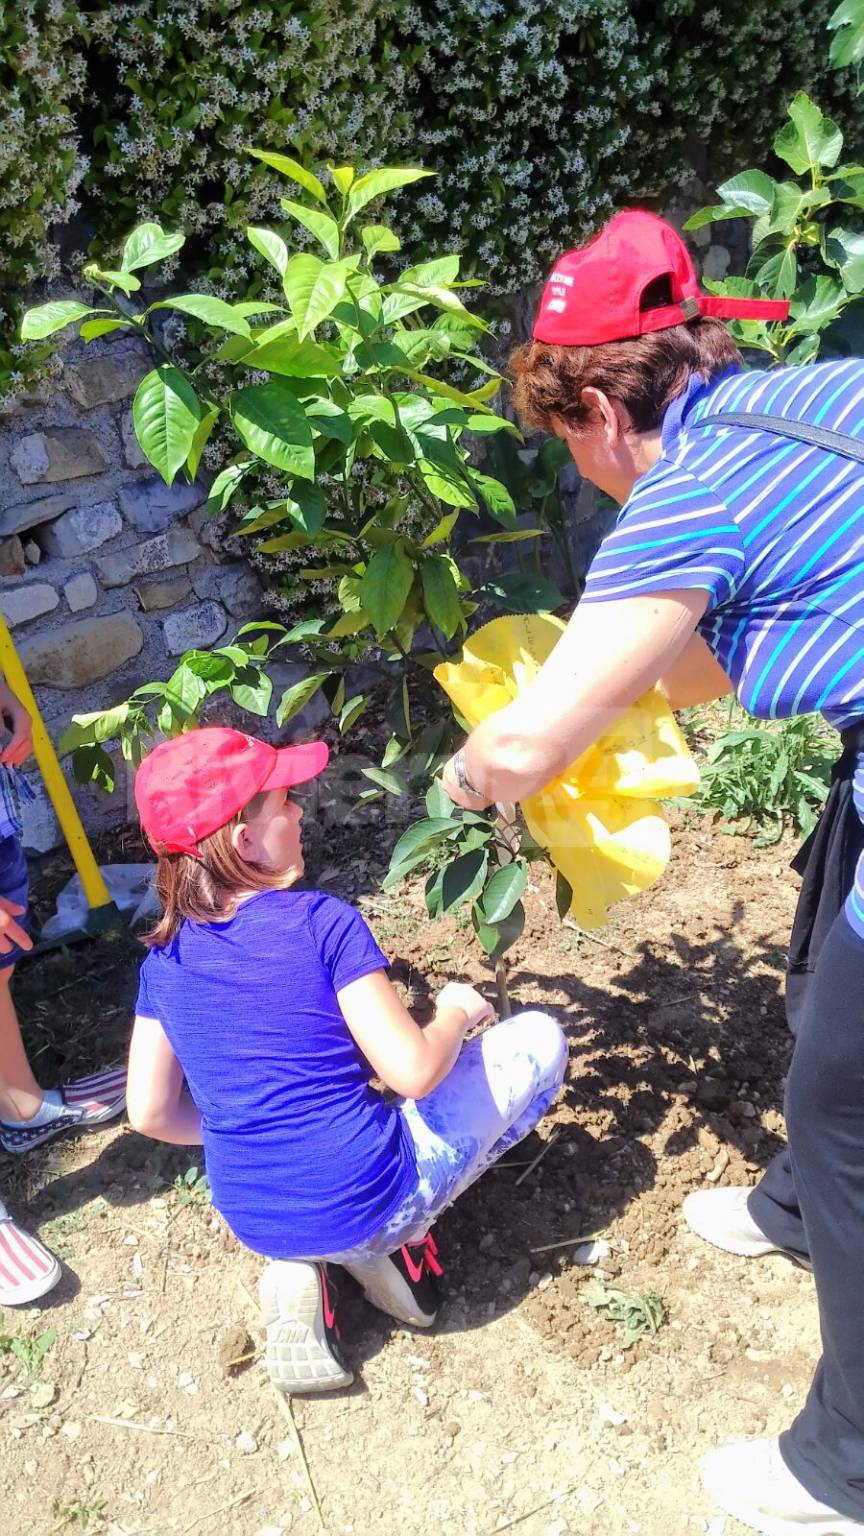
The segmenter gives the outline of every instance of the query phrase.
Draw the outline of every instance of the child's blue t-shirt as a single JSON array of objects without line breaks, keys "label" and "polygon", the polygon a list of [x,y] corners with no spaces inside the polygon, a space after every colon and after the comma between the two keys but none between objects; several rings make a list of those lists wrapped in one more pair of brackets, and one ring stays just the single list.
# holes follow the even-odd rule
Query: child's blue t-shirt
[{"label": "child's blue t-shirt", "polygon": [[244,902],[229,922],[209,925],[185,921],[172,943],[151,951],[142,967],[136,1013],[159,1021],[182,1067],[193,1100],[201,1113],[203,1141],[214,1203],[242,1243],[271,1258],[319,1258],[358,1246],[377,1231],[417,1185],[414,1149],[400,1115],[370,1085],[372,1069],[350,1033],[338,1006],[337,991],[388,963],[360,915],[341,900],[318,891],[262,892]]}]

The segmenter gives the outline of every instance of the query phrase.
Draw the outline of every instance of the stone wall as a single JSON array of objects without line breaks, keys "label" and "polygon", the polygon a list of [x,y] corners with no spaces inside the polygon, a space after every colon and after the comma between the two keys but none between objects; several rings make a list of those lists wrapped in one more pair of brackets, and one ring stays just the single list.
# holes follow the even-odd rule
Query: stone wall
[{"label": "stone wall", "polygon": [[[167,677],[183,651],[229,639],[239,623],[261,611],[259,582],[244,563],[229,562],[211,547],[203,486],[178,483],[169,489],[143,458],[132,427],[131,400],[141,376],[152,365],[142,344],[127,339],[70,345],[63,353],[61,375],[0,417],[0,606],[34,690],[51,737],[57,742],[72,713],[101,709],[125,697],[141,681]],[[38,797],[24,827],[27,846],[39,852],[59,844],[60,834],[38,774],[30,776]],[[111,798],[74,789],[89,828],[127,820],[127,798],[122,792]]]}]

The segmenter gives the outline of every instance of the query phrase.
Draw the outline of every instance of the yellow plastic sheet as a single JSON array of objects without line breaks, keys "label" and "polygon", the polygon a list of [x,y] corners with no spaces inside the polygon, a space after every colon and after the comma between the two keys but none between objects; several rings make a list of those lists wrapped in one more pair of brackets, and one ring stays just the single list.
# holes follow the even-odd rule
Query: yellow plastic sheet
[{"label": "yellow plastic sheet", "polygon": [[[693,793],[699,784],[698,770],[666,701],[655,688],[619,717],[615,725],[553,782],[521,804],[526,824],[573,890],[571,916],[586,931],[604,925],[610,905],[647,888],[662,875],[670,855],[670,835],[658,798]],[[515,698],[532,680],[560,638],[564,625],[552,616],[505,616],[481,628],[466,642],[461,663],[439,665],[433,674],[471,728]]]}]

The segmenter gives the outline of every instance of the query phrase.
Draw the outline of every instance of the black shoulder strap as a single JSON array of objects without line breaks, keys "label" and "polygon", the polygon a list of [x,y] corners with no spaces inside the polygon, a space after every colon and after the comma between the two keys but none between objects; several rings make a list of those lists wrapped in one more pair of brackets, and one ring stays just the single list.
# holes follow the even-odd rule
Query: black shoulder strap
[{"label": "black shoulder strap", "polygon": [[864,464],[864,442],[845,434],[836,432],[805,422],[791,421],[765,414],[742,412],[730,412],[706,416],[698,421],[688,423],[688,430],[710,424],[718,426],[741,426],[770,432],[810,444]]}]

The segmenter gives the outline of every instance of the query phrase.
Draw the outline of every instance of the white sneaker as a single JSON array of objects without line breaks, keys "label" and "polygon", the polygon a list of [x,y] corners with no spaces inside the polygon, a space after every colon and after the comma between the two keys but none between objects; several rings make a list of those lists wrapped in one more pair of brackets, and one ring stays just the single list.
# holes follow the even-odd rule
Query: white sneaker
[{"label": "white sneaker", "polygon": [[725,1446],[709,1453],[700,1460],[700,1471],[703,1485],[720,1507],[739,1521],[766,1536],[864,1536],[864,1524],[837,1512],[813,1498],[785,1465],[776,1440],[759,1440]]},{"label": "white sneaker", "polygon": [[12,1220],[4,1204],[0,1200],[0,1306],[32,1304],[52,1289],[61,1278],[61,1265],[41,1242]]},{"label": "white sneaker", "polygon": [[779,1247],[768,1239],[751,1216],[746,1202],[751,1192],[750,1187],[725,1187],[693,1192],[685,1198],[682,1208],[686,1223],[698,1236],[725,1251],[739,1256],[758,1257],[774,1253],[781,1253],[803,1268],[812,1272],[812,1264],[790,1251]]},{"label": "white sneaker", "polygon": [[271,1382],[280,1390],[290,1393],[307,1393],[334,1390],[352,1384],[353,1374],[343,1363],[338,1346],[340,1337],[324,1264],[295,1261],[271,1261],[263,1272],[259,1285],[259,1297],[266,1334],[266,1366]]},{"label": "white sneaker", "polygon": [[441,1299],[438,1281],[443,1273],[431,1231],[422,1242],[404,1245],[392,1253],[358,1263],[347,1263],[343,1266],[358,1281],[371,1304],[397,1320],[415,1327],[428,1328],[435,1323]]}]

